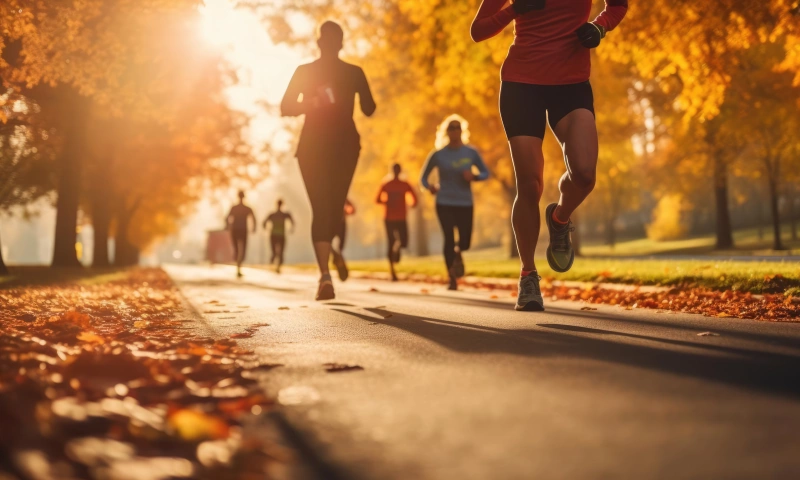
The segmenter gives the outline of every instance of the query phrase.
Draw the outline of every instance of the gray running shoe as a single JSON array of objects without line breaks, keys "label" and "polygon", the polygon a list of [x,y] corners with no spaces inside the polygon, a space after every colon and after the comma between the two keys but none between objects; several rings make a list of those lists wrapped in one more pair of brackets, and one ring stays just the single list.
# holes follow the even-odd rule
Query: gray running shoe
[{"label": "gray running shoe", "polygon": [[520,278],[519,285],[519,289],[517,303],[514,310],[521,311],[544,311],[543,299],[540,288],[539,281],[542,278],[535,274],[531,274]]},{"label": "gray running shoe", "polygon": [[572,266],[575,256],[570,234],[574,231],[571,220],[565,225],[558,225],[552,220],[552,215],[557,205],[555,202],[546,207],[546,222],[550,236],[550,243],[546,251],[546,255],[550,268],[556,272],[563,273],[569,270]]}]

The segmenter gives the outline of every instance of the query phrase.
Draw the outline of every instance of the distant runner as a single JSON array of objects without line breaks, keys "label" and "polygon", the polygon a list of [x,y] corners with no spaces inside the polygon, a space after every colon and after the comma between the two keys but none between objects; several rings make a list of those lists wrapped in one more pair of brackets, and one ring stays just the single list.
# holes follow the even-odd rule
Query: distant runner
[{"label": "distant runner", "polygon": [[357,163],[360,151],[360,139],[353,117],[355,97],[359,97],[361,110],[367,116],[371,116],[376,108],[365,74],[361,68],[340,60],[339,55],[343,45],[343,30],[338,24],[328,21],[320,25],[318,43],[321,58],[309,64],[299,66],[292,77],[281,104],[282,116],[295,116],[306,115],[297,150],[296,155],[312,208],[312,241],[321,275],[316,296],[317,301],[336,298],[328,265],[332,240],[342,225],[343,208]]},{"label": "distant runner", "polygon": [[[457,279],[463,276],[465,271],[462,253],[470,248],[473,223],[473,197],[471,189],[471,182],[486,180],[489,176],[489,172],[480,155],[475,149],[465,144],[468,138],[467,123],[460,115],[451,115],[440,125],[437,137],[437,148],[446,142],[444,146],[430,154],[423,168],[420,184],[436,196],[436,209],[444,236],[444,258],[448,270],[450,290],[457,290]],[[428,179],[434,168],[438,169],[440,185],[431,185]],[[456,246],[454,230],[458,230],[459,240]],[[478,172],[476,176],[474,169]]]},{"label": "distant runner", "polygon": [[343,215],[341,224],[337,232],[334,237],[339,239],[338,247],[331,247],[331,258],[334,264],[337,269],[338,275],[341,281],[346,281],[349,276],[349,272],[345,260],[343,256],[343,252],[345,244],[347,227],[347,217],[355,214],[356,210],[354,205],[349,198],[345,200],[345,205],[343,211]]},{"label": "distant runner", "polygon": [[239,203],[232,207],[226,219],[226,224],[230,232],[234,250],[234,258],[237,265],[237,277],[242,277],[241,266],[246,254],[248,230],[248,219],[252,218],[253,222],[252,232],[256,232],[256,221],[254,213],[252,209],[242,203],[246,193],[242,191],[238,192]]},{"label": "distant runner", "polygon": [[537,0],[483,0],[471,27],[472,38],[478,42],[494,37],[513,21],[515,37],[502,67],[499,109],[511,152],[516,178],[517,193],[512,212],[512,223],[521,262],[521,270],[516,311],[543,311],[544,307],[534,258],[541,222],[539,204],[542,195],[544,162],[542,143],[548,123],[562,147],[566,171],[559,182],[560,200],[545,207],[545,221],[551,237],[546,253],[549,265],[555,272],[567,272],[575,259],[570,233],[574,230],[570,217],[595,187],[598,152],[598,141],[592,89],[590,82],[591,49],[598,47],[608,32],[617,27],[626,15],[629,0],[605,0],[605,10],[590,22],[593,0],[548,1]]},{"label": "distant runner", "polygon": [[292,227],[292,233],[294,229],[294,221],[290,213],[282,211],[283,200],[277,200],[277,209],[266,218],[263,223],[263,228],[266,229],[268,223],[271,223],[270,239],[271,253],[271,257],[270,264],[276,264],[276,272],[280,273],[281,266],[284,262],[284,257],[286,238],[286,221],[290,222]]},{"label": "distant runner", "polygon": [[410,184],[399,178],[402,171],[401,165],[394,163],[393,170],[394,178],[381,186],[376,201],[377,203],[385,205],[385,224],[387,236],[387,255],[389,262],[392,281],[398,280],[395,270],[395,264],[400,262],[400,249],[408,246],[408,229],[406,217],[407,213],[407,196],[411,197],[412,202],[410,206],[414,208],[417,204],[417,198],[413,189]]}]

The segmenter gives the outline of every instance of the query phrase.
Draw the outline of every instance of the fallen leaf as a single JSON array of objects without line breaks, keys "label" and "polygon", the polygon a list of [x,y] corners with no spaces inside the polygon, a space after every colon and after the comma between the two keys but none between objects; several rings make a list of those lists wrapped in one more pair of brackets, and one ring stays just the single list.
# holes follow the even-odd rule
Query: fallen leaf
[{"label": "fallen leaf", "polygon": [[708,336],[720,336],[719,334],[712,332],[708,331],[710,332],[706,332],[698,333],[697,336],[705,337]]},{"label": "fallen leaf", "polygon": [[497,295],[492,295],[488,298],[493,299],[499,299],[499,296]]},{"label": "fallen leaf", "polygon": [[335,373],[348,371],[363,370],[363,367],[356,365],[351,365],[332,363],[327,363],[323,365],[328,373]]},{"label": "fallen leaf", "polygon": [[369,292],[378,292],[379,290],[373,287],[370,287]]},{"label": "fallen leaf", "polygon": [[229,434],[229,427],[221,418],[209,415],[201,411],[193,409],[181,409],[170,415],[167,422],[170,428],[174,430],[181,439],[194,442],[205,440],[210,440],[226,438]]},{"label": "fallen leaf", "polygon": [[279,310],[289,310],[290,308],[286,306],[282,306],[277,309]]},{"label": "fallen leaf", "polygon": [[598,310],[596,309],[598,308],[585,306],[580,309],[580,310],[585,311],[593,311]]}]

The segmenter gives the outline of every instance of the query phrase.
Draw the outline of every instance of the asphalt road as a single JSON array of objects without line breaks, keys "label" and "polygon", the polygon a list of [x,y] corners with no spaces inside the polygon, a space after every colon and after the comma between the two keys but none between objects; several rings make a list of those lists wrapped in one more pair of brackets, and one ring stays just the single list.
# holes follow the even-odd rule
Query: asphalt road
[{"label": "asphalt road", "polygon": [[[316,277],[297,273],[281,275],[247,268],[243,279],[234,279],[232,267],[170,266],[166,268],[188,299],[218,335],[240,333],[252,324],[269,323],[241,342],[282,366],[265,374],[264,387],[278,397],[287,418],[319,455],[345,478],[406,479],[621,479],[800,478],[800,324],[775,324],[599,306],[597,311],[582,311],[580,303],[550,300],[544,313],[516,313],[509,292],[448,292],[441,286],[357,280],[337,285],[338,300],[321,304],[312,300]],[[328,362],[360,366],[364,369],[329,374],[322,365]],[[718,336],[697,336],[706,331]]]}]

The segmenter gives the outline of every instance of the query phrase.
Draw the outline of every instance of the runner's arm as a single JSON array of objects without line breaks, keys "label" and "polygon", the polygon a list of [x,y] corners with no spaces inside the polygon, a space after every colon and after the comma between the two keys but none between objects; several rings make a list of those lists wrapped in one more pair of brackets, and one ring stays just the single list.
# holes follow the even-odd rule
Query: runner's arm
[{"label": "runner's arm", "polygon": [[412,202],[410,206],[412,208],[416,207],[418,200],[417,196],[413,188],[409,184],[408,188],[407,193],[411,194]]},{"label": "runner's arm", "polygon": [[253,226],[252,231],[254,233],[256,233],[257,229],[257,220],[255,216],[253,209],[249,209],[248,216],[250,218],[252,218],[252,222]]},{"label": "runner's arm", "polygon": [[428,181],[428,177],[429,177],[433,169],[436,165],[436,153],[434,150],[429,156],[424,164],[422,173],[420,179],[420,184],[426,189],[430,190],[431,187]]},{"label": "runner's arm", "polygon": [[604,11],[592,22],[603,27],[607,31],[611,31],[619,25],[627,13],[628,7],[628,0],[606,0],[605,2],[606,6]]},{"label": "runner's arm", "polygon": [[480,42],[488,39],[500,33],[518,14],[507,0],[483,0],[474,20],[473,20],[470,31],[473,41]]},{"label": "runner's arm", "polygon": [[298,116],[306,113],[306,105],[298,100],[303,90],[302,86],[305,76],[301,66],[294,72],[280,105],[282,116]]},{"label": "runner's arm", "polygon": [[474,181],[482,181],[488,179],[490,174],[488,169],[483,160],[480,154],[476,150],[474,160],[474,165],[479,169],[479,174],[475,177]]},{"label": "runner's arm", "polygon": [[386,202],[383,198],[383,194],[385,190],[385,186],[381,186],[377,195],[376,199],[376,203],[379,204],[385,204]]},{"label": "runner's arm", "polygon": [[293,233],[295,229],[295,222],[291,214],[287,213],[287,219],[290,223],[291,221],[291,228],[290,232]]},{"label": "runner's arm", "polygon": [[359,68],[359,84],[358,91],[361,109],[364,114],[369,117],[376,111],[376,104],[372,95],[367,78],[363,70]]},{"label": "runner's arm", "polygon": [[263,223],[263,229],[266,229],[267,227],[268,222],[270,221],[271,215],[268,215],[265,219]]}]

